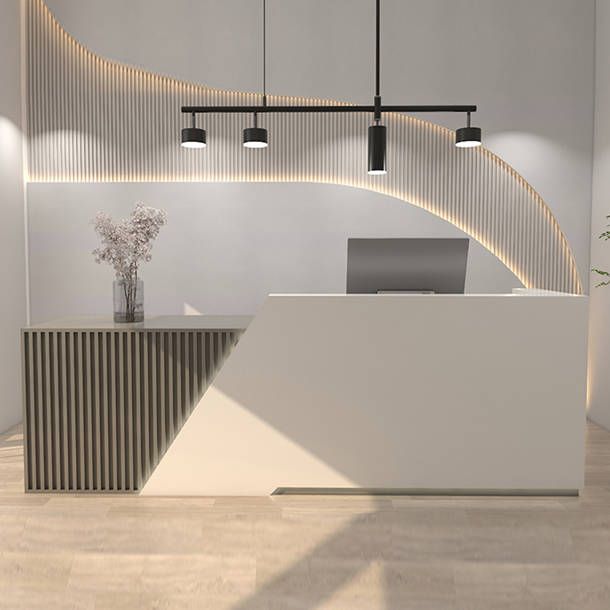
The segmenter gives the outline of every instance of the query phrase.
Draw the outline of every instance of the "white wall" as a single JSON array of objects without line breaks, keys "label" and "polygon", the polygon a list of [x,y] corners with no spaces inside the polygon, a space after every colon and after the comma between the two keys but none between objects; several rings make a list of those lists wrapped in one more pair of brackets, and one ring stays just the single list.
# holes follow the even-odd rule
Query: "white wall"
[{"label": "white wall", "polygon": [[[606,229],[605,225],[610,222],[605,218],[610,212],[610,65],[608,61],[610,57],[610,0],[597,0],[596,9],[596,71],[594,160],[592,217],[591,266],[610,271],[610,243],[597,239],[600,233]],[[589,338],[589,388],[588,397],[589,417],[610,430],[610,288],[591,288]],[[595,275],[591,283],[599,281]]]},{"label": "white wall", "polygon": [[[32,320],[42,321],[70,315],[110,313],[112,273],[110,266],[97,266],[90,254],[97,244],[91,221],[98,209],[106,209],[116,217],[126,216],[137,198],[167,210],[169,219],[154,247],[153,260],[142,268],[145,285],[145,305],[147,314],[183,313],[186,306],[206,314],[253,314],[269,292],[341,293],[345,291],[347,237],[423,237],[427,236],[464,237],[463,233],[430,213],[390,197],[348,187],[316,184],[248,183],[221,184],[167,183],[155,184],[109,183],[105,184],[33,184],[29,186],[30,238],[38,246],[32,249],[30,260],[32,287]],[[466,289],[471,292],[484,292],[492,284],[505,293],[521,283],[501,262],[472,239]],[[61,213],[47,203],[54,197],[61,201]]]},{"label": "white wall", "polygon": [[[382,0],[382,91],[385,102],[440,103],[477,103],[480,109],[475,119],[484,129],[486,145],[516,168],[537,189],[553,210],[568,238],[587,287],[589,258],[594,50],[594,0]],[[255,90],[260,89],[260,0],[103,0],[48,0],[48,4],[71,34],[102,55],[195,82],[228,89]],[[370,103],[373,83],[374,0],[268,0],[268,87],[271,93],[324,97]],[[437,119],[451,127],[460,126],[461,117],[443,116]],[[50,195],[47,204],[61,210],[61,200]],[[500,289],[492,281],[487,290]]]},{"label": "white wall", "polygon": [[3,0],[0,5],[0,236],[0,337],[0,432],[20,421],[22,412],[21,397],[19,345],[19,328],[24,325],[26,308],[25,297],[24,222],[24,192],[22,164],[20,36],[20,0]]}]

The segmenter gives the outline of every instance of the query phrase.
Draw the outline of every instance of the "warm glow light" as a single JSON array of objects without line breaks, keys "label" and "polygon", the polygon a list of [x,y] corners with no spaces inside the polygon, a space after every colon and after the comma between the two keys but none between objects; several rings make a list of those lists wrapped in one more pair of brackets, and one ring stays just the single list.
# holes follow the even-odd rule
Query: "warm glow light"
[{"label": "warm glow light", "polygon": [[481,146],[481,142],[479,141],[463,141],[455,144],[457,148],[472,148],[476,147]]},{"label": "warm glow light", "polygon": [[2,170],[14,167],[16,171],[21,161],[22,135],[20,129],[10,120],[0,114],[0,167]]},{"label": "warm glow light", "polygon": [[201,142],[197,141],[189,141],[185,142],[182,142],[181,145],[182,147],[187,148],[197,149],[198,148],[204,148],[206,147],[206,143]]},{"label": "warm glow light", "polygon": [[387,174],[387,170],[369,170],[368,173],[370,175],[383,175]]},{"label": "warm glow light", "polygon": [[257,141],[249,141],[243,143],[243,146],[247,148],[265,148],[269,145],[268,144],[267,142]]}]

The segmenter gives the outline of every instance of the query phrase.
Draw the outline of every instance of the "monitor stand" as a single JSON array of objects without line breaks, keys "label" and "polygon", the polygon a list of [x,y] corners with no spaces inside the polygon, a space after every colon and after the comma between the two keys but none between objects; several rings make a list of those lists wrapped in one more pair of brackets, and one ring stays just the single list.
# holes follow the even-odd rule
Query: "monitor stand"
[{"label": "monitor stand", "polygon": [[410,290],[390,289],[388,290],[378,290],[375,294],[435,294],[435,290],[426,289]]}]

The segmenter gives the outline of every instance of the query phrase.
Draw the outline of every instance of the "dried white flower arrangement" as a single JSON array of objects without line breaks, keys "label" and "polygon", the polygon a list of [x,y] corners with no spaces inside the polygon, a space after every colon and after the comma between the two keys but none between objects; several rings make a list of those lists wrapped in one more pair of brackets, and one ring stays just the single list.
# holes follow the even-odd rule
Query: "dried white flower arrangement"
[{"label": "dried white flower arrangement", "polygon": [[158,235],[160,228],[167,223],[167,215],[165,211],[147,206],[138,201],[129,217],[116,222],[107,214],[99,211],[93,222],[95,230],[101,239],[101,247],[94,249],[93,254],[97,263],[108,262],[114,269],[117,279],[132,282],[138,280],[138,270],[140,264],[151,260],[152,243]]},{"label": "dried white flower arrangement", "polygon": [[114,305],[114,322],[140,322],[144,319],[142,281],[137,277],[140,264],[151,260],[152,245],[158,234],[161,227],[167,223],[167,216],[165,211],[146,206],[137,202],[130,216],[117,222],[104,212],[98,212],[93,222],[95,230],[101,240],[101,247],[94,249],[93,254],[97,263],[107,262],[114,268],[116,279],[113,285]]}]

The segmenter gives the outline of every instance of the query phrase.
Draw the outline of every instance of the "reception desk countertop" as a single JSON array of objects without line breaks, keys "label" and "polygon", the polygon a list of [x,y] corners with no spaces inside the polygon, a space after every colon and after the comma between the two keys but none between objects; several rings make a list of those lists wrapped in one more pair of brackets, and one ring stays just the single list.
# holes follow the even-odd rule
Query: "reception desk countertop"
[{"label": "reception desk countertop", "polygon": [[34,325],[25,328],[24,330],[36,329],[43,330],[151,330],[159,331],[166,330],[245,330],[252,319],[252,316],[228,315],[224,316],[216,315],[204,315],[172,316],[167,315],[147,318],[141,323],[115,323],[111,317],[102,317],[88,316],[64,318]]}]

